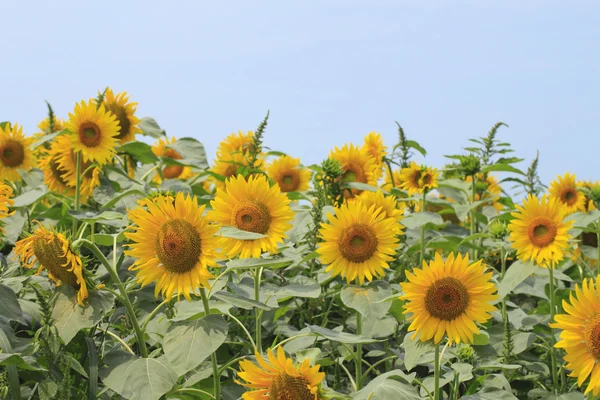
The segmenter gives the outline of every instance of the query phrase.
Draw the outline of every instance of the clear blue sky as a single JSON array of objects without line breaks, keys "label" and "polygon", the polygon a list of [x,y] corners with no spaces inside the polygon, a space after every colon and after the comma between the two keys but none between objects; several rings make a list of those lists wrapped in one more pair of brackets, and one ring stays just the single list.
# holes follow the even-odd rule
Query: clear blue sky
[{"label": "clear blue sky", "polygon": [[600,3],[593,1],[286,1],[75,1],[33,2],[4,0],[0,4],[0,47],[3,59],[0,71],[0,119],[21,123],[30,134],[45,115],[44,98],[51,102],[59,116],[66,117],[78,100],[90,98],[107,85],[118,91],[127,90],[139,104],[138,115],[154,117],[170,135],[195,137],[204,143],[212,158],[218,141],[232,131],[255,129],[269,108],[272,112],[264,144],[301,158],[306,165],[323,160],[331,147],[348,142],[360,143],[368,131],[381,131],[389,147],[396,142],[395,119],[430,152],[426,162],[441,167],[446,161],[442,155],[459,153],[469,137],[483,136],[497,120],[511,125],[499,133],[529,162],[540,149],[542,178],[546,184],[556,175],[570,170],[583,180],[600,178],[600,134],[598,128],[600,81]]}]

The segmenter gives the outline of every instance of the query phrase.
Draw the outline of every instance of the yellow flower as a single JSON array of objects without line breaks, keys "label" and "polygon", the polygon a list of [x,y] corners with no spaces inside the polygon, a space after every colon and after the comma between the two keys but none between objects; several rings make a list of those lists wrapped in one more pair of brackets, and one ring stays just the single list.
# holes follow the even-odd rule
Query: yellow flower
[{"label": "yellow flower", "polygon": [[205,206],[198,206],[197,198],[185,196],[180,191],[174,199],[168,196],[160,196],[145,203],[148,208],[139,207],[128,212],[129,218],[136,225],[131,227],[135,232],[125,232],[126,237],[134,241],[124,253],[136,259],[130,269],[137,271],[137,278],[142,286],[155,282],[155,297],[161,292],[165,299],[170,299],[175,292],[178,296],[183,295],[186,299],[191,300],[190,292],[196,293],[197,289],[209,287],[208,279],[215,277],[207,268],[217,266],[215,261],[218,239],[215,235],[220,226],[211,223],[204,215]]},{"label": "yellow flower", "polygon": [[588,386],[585,392],[586,396],[590,391],[595,397],[600,391],[600,351],[600,287],[597,286],[598,276],[595,283],[592,279],[584,279],[581,286],[577,285],[570,293],[570,303],[563,299],[563,308],[566,313],[555,315],[555,323],[550,324],[551,328],[562,329],[560,340],[554,347],[563,349],[567,352],[563,359],[568,363],[567,368],[573,371],[568,375],[577,378],[577,383],[580,388],[589,376]]},{"label": "yellow flower", "polygon": [[[64,121],[59,118],[53,118],[53,122],[51,127],[50,121],[48,116],[37,125],[41,132],[33,134],[34,145],[46,135],[62,131],[64,129]],[[41,157],[46,154],[52,142],[51,141],[47,141],[42,144],[35,147],[33,151],[35,156],[39,159]]]},{"label": "yellow flower", "polygon": [[[504,205],[497,201],[500,196],[502,189],[500,185],[495,177],[489,174],[485,177],[484,173],[478,173],[476,176],[476,191],[479,193],[476,193],[475,198],[476,201],[489,199],[491,201],[485,204],[493,207],[499,211],[504,209]],[[473,178],[470,176],[465,177],[465,181],[471,183]],[[480,185],[484,187],[482,189]]]},{"label": "yellow flower", "polygon": [[384,144],[380,134],[376,132],[370,132],[364,139],[363,147],[369,154],[374,159],[374,164],[377,166],[376,173],[378,179],[381,176],[383,164],[383,159],[387,154],[387,148]]},{"label": "yellow flower", "polygon": [[270,187],[265,176],[250,176],[247,181],[242,175],[227,180],[224,189],[218,188],[211,205],[214,210],[210,212],[209,217],[225,226],[232,226],[240,230],[265,235],[260,239],[244,240],[222,237],[221,245],[227,257],[232,258],[238,255],[242,258],[258,258],[263,251],[274,253],[278,253],[278,244],[283,242],[287,232],[292,226],[291,221],[294,215],[289,205],[290,201],[277,185]]},{"label": "yellow flower", "polygon": [[430,167],[420,166],[414,162],[411,162],[410,166],[402,169],[400,175],[400,187],[404,190],[408,191],[409,195],[412,196],[416,194],[421,194],[426,190],[428,191],[438,186],[437,183],[438,174],[437,169],[429,168]]},{"label": "yellow flower", "polygon": [[377,192],[365,191],[355,198],[355,201],[357,201],[364,205],[367,210],[373,206],[375,206],[376,213],[381,213],[384,218],[394,218],[398,223],[393,228],[397,230],[395,234],[402,234],[403,226],[399,223],[404,217],[405,207],[404,203],[399,203],[394,196],[385,196],[382,190],[378,190]]},{"label": "yellow flower", "polygon": [[[217,157],[211,170],[216,174],[225,177],[224,181],[214,179],[215,186],[221,189],[225,187],[225,182],[227,179],[238,175],[239,168],[247,167],[249,163],[250,150],[253,143],[254,132],[249,131],[245,134],[240,131],[237,134],[233,133],[220,143],[217,150]],[[260,155],[254,166],[260,169],[263,167],[263,159]]]},{"label": "yellow flower", "polygon": [[[358,182],[376,186],[378,176],[376,172],[377,167],[374,163],[373,159],[365,149],[358,148],[352,144],[345,144],[341,149],[337,147],[331,151],[329,157],[338,161],[343,171],[342,182]],[[351,189],[351,191],[344,191],[345,198],[353,197],[361,193],[361,190]]]},{"label": "yellow flower", "polygon": [[322,400],[318,393],[320,384],[325,377],[324,373],[319,371],[319,366],[310,367],[310,359],[305,359],[301,365],[294,365],[292,359],[287,358],[281,346],[277,350],[276,356],[271,349],[267,349],[267,361],[263,358],[261,354],[255,353],[258,365],[253,363],[248,360],[244,360],[239,363],[240,371],[237,375],[246,382],[237,382],[250,390],[241,395],[243,400]]},{"label": "yellow flower", "polygon": [[550,196],[560,201],[564,206],[566,211],[566,215],[568,215],[578,211],[585,211],[585,194],[577,190],[576,176],[566,173],[563,177],[559,176],[553,181],[551,183],[549,190]]},{"label": "yellow flower", "polygon": [[140,121],[135,115],[138,103],[136,102],[129,102],[129,96],[126,92],[122,92],[115,95],[111,89],[107,87],[104,97],[103,103],[107,111],[111,113],[116,117],[120,129],[117,137],[122,145],[123,144],[135,140],[136,133],[141,133],[141,130],[138,125]]},{"label": "yellow flower", "polygon": [[[578,187],[588,189],[589,191],[596,190],[600,190],[600,182],[598,181],[593,182],[591,181],[581,181],[577,183]],[[596,209],[594,202],[591,198],[586,195],[585,198],[584,207],[583,211],[588,212]]]},{"label": "yellow flower", "polygon": [[308,190],[310,178],[311,178],[311,171],[305,168],[300,167],[300,161],[298,158],[294,158],[284,155],[272,161],[267,170],[268,175],[272,180],[278,184],[282,192],[291,192],[304,191]]},{"label": "yellow flower", "polygon": [[320,235],[323,240],[317,251],[323,264],[329,264],[326,270],[334,275],[341,275],[349,283],[356,279],[363,285],[365,278],[370,281],[375,277],[382,277],[385,269],[389,268],[388,264],[395,257],[398,240],[396,234],[400,228],[396,218],[386,218],[379,208],[374,205],[367,209],[361,202],[352,202],[336,209],[336,215],[326,214],[329,222],[321,224]]},{"label": "yellow flower", "polygon": [[400,298],[407,301],[404,307],[404,314],[411,314],[408,319],[411,323],[407,331],[415,331],[413,339],[419,334],[419,339],[424,342],[432,339],[436,345],[447,335],[449,341],[453,343],[473,343],[474,334],[478,334],[479,330],[474,322],[484,323],[491,318],[490,313],[498,309],[491,304],[497,297],[495,285],[490,281],[493,274],[486,271],[486,266],[480,260],[469,265],[468,254],[463,257],[460,253],[456,258],[451,252],[445,262],[438,252],[428,266],[424,261],[421,269],[415,269],[411,272],[406,272],[407,282],[401,284],[404,294]]},{"label": "yellow flower", "polygon": [[217,157],[221,158],[229,155],[233,153],[240,153],[244,155],[247,155],[253,142],[254,132],[250,131],[246,133],[239,131],[237,134],[233,133],[226,137],[219,145],[217,151]]},{"label": "yellow flower", "polygon": [[116,118],[111,112],[107,111],[104,105],[97,106],[93,99],[88,102],[82,101],[76,105],[73,113],[69,113],[69,120],[66,124],[66,128],[71,132],[72,147],[75,152],[81,152],[83,161],[88,161],[97,162],[101,165],[107,164],[115,154],[120,127]]},{"label": "yellow flower", "polygon": [[[76,188],[76,183],[77,173],[76,169],[77,163],[77,157],[71,146],[71,138],[67,135],[61,135],[56,138],[50,149],[49,154],[56,158],[44,160],[51,166],[52,171],[44,170],[45,182],[51,190],[55,190],[59,193],[70,195],[74,194],[74,189],[72,191],[68,188]],[[99,176],[101,172],[101,167],[97,166],[90,168],[91,162],[82,160],[80,168],[80,191],[81,201],[84,202],[91,196],[94,189],[100,185],[100,181]],[[52,176],[46,176],[51,173]],[[52,183],[52,188],[49,184]]]},{"label": "yellow flower", "polygon": [[31,149],[34,138],[24,136],[22,127],[15,123],[11,128],[7,122],[3,129],[0,125],[0,180],[7,181],[21,181],[21,177],[18,171],[20,169],[27,171],[36,166],[36,161],[33,153]]},{"label": "yellow flower", "polygon": [[[393,170],[391,175],[388,168],[385,168],[385,174],[384,183],[381,185],[382,189],[389,191],[393,188],[400,188],[402,176],[401,178],[401,171],[399,170]],[[392,180],[392,176],[393,178],[393,183]]]},{"label": "yellow flower", "polygon": [[574,221],[564,221],[566,209],[556,198],[548,198],[544,195],[540,201],[537,197],[529,195],[524,201],[523,206],[516,205],[518,212],[511,213],[514,218],[509,225],[510,234],[509,239],[512,243],[512,248],[517,249],[517,257],[525,261],[534,260],[539,266],[546,267],[550,264],[556,264],[564,258],[564,251],[568,245],[568,240],[572,237],[567,233]]},{"label": "yellow flower", "polygon": [[36,262],[41,265],[37,273],[38,274],[45,268],[48,272],[48,276],[58,286],[64,283],[69,285],[78,290],[77,299],[79,304],[83,307],[84,301],[88,296],[88,289],[83,274],[83,268],[80,256],[72,251],[69,240],[62,234],[48,230],[38,223],[39,226],[34,233],[30,236],[17,242],[15,248],[15,253],[19,258],[21,263],[28,268],[33,268]]},{"label": "yellow flower", "polygon": [[[0,220],[5,218],[13,214],[15,212],[9,212],[8,207],[13,206],[14,202],[11,198],[13,195],[13,191],[11,187],[7,185],[0,181]],[[4,232],[0,225],[0,233]]]},{"label": "yellow flower", "polygon": [[[151,148],[153,152],[156,156],[169,158],[175,160],[180,160],[184,158],[175,149],[167,149],[167,145],[174,143],[177,139],[173,137],[165,140],[161,139]],[[178,165],[167,165],[162,170],[163,177],[166,179],[187,179],[193,176],[191,167]],[[160,176],[158,173],[154,176],[154,182],[161,182]]]}]

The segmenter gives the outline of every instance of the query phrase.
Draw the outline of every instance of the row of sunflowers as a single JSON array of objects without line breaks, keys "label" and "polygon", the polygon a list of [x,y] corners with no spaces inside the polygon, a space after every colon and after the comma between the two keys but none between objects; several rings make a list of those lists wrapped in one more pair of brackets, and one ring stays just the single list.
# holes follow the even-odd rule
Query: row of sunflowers
[{"label": "row of sunflowers", "polygon": [[116,94],[108,87],[91,100],[78,102],[66,121],[56,117],[51,106],[37,133],[27,137],[18,123],[0,122],[0,397],[16,399],[241,399],[250,400],[401,399],[580,399],[600,395],[600,291],[594,270],[600,258],[600,185],[565,173],[546,187],[538,177],[539,156],[522,172],[510,144],[497,139],[503,123],[499,123],[439,169],[417,163],[413,155],[427,152],[398,125],[398,144],[388,148],[378,132],[369,133],[362,144],[334,148],[322,163],[304,167],[298,159],[264,146],[269,113],[254,131],[232,133],[221,142],[211,165],[198,139],[169,137],[154,119],[136,117],[137,104],[124,92]]}]

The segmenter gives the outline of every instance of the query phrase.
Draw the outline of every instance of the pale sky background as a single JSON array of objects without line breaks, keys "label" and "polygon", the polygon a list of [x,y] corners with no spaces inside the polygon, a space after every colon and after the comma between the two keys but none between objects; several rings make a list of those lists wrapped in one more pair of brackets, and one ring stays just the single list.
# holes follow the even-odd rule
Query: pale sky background
[{"label": "pale sky background", "polygon": [[349,142],[360,143],[368,131],[380,131],[389,147],[397,143],[396,119],[411,139],[419,141],[429,152],[425,162],[440,167],[447,161],[442,155],[460,153],[470,137],[484,136],[495,122],[502,121],[511,126],[500,130],[500,138],[512,143],[517,155],[525,158],[524,170],[539,148],[543,183],[568,170],[586,181],[600,178],[599,100],[600,86],[600,2],[594,1],[220,1],[0,1],[0,48],[3,58],[0,69],[0,119],[20,123],[30,135],[46,112],[44,100],[50,101],[58,115],[65,118],[77,101],[95,96],[98,90],[110,85],[116,91],[128,91],[139,104],[138,116],[153,116],[169,135],[197,137],[204,144],[212,160],[218,141],[233,131],[255,129],[269,108],[272,112],[264,141],[267,146],[301,158],[305,165],[322,161],[333,146]]}]

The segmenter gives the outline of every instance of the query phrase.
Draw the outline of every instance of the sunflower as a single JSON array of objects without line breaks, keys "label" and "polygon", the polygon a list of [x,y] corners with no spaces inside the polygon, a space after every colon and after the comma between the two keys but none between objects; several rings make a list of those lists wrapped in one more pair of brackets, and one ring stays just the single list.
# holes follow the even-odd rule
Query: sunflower
[{"label": "sunflower", "polygon": [[409,195],[412,196],[416,194],[421,194],[425,191],[428,191],[438,186],[437,183],[438,174],[437,169],[431,168],[424,166],[420,166],[414,162],[411,162],[410,166],[402,169],[400,175],[400,187],[404,190],[408,191]]},{"label": "sunflower", "polygon": [[550,327],[561,330],[560,339],[554,346],[563,349],[567,352],[564,360],[568,363],[567,368],[572,370],[569,376],[577,378],[577,382],[580,387],[589,376],[590,378],[585,394],[592,392],[595,397],[600,391],[600,308],[600,288],[597,284],[600,274],[595,281],[591,279],[584,279],[581,286],[577,285],[570,293],[570,304],[564,299],[562,304],[565,314],[559,314],[555,316],[555,323],[551,323]]},{"label": "sunflower", "polygon": [[384,218],[393,218],[399,223],[393,227],[397,230],[396,234],[402,234],[403,227],[399,222],[404,218],[405,206],[403,203],[399,203],[394,196],[385,196],[382,190],[378,190],[377,192],[365,191],[355,198],[355,201],[359,202],[365,206],[368,210],[371,206],[375,206],[376,213],[382,214]]},{"label": "sunflower", "polygon": [[549,190],[550,196],[559,200],[564,206],[566,211],[566,215],[568,215],[578,211],[585,211],[586,202],[584,193],[579,191],[575,175],[571,175],[570,173],[566,173],[563,177],[559,176],[553,181],[551,183]]},{"label": "sunflower", "polygon": [[0,126],[0,179],[7,181],[21,181],[21,177],[18,170],[28,171],[36,165],[36,161],[32,149],[33,138],[24,136],[22,127],[15,123],[12,129],[8,123],[4,127]]},{"label": "sunflower", "polygon": [[[71,138],[67,135],[61,135],[56,138],[50,149],[49,154],[54,157],[45,161],[52,171],[44,170],[44,179],[49,188],[63,194],[70,195],[75,192],[68,188],[76,188],[77,170],[77,157],[71,146]],[[80,191],[81,201],[85,202],[87,198],[91,195],[94,189],[100,185],[100,181],[99,176],[102,169],[98,166],[91,167],[92,163],[81,160],[80,173]]]},{"label": "sunflower", "polygon": [[233,133],[226,137],[219,145],[217,151],[217,157],[221,158],[227,155],[234,153],[240,153],[244,155],[249,154],[250,148],[252,146],[254,138],[254,132],[250,131],[246,133],[239,131],[237,134]]},{"label": "sunflower", "polygon": [[406,272],[407,282],[401,284],[404,294],[399,298],[407,301],[404,307],[404,314],[411,314],[407,319],[412,322],[407,331],[415,331],[413,339],[420,333],[419,339],[424,342],[433,338],[435,344],[439,343],[446,334],[450,342],[459,343],[473,343],[473,337],[480,332],[474,322],[484,323],[491,318],[490,313],[498,309],[491,304],[497,297],[495,285],[491,282],[492,272],[486,272],[486,267],[482,260],[469,264],[468,255],[455,257],[454,253],[450,253],[445,262],[437,252],[435,258],[428,264],[424,261],[421,269],[415,269],[411,272]]},{"label": "sunflower", "polygon": [[211,224],[204,214],[205,206],[198,206],[197,197],[184,196],[180,191],[174,199],[169,196],[159,196],[145,203],[147,207],[139,207],[128,212],[129,218],[136,225],[131,227],[135,232],[125,232],[126,237],[134,241],[124,253],[136,259],[130,269],[137,271],[137,278],[142,286],[155,282],[155,297],[161,292],[165,299],[170,299],[176,291],[178,297],[183,294],[186,299],[191,300],[190,292],[196,293],[196,289],[209,287],[208,279],[214,277],[207,267],[216,267],[216,249],[219,240],[215,235],[219,228],[217,224]]},{"label": "sunflower", "polygon": [[516,205],[518,212],[511,213],[514,218],[509,225],[510,234],[509,239],[512,243],[512,248],[517,249],[517,257],[525,261],[532,260],[536,261],[538,265],[545,267],[563,260],[564,252],[568,245],[568,240],[572,237],[567,233],[575,221],[564,221],[566,211],[564,206],[556,198],[543,196],[540,202],[536,196],[529,195],[524,201],[523,206]]},{"label": "sunflower", "polygon": [[368,208],[359,202],[352,202],[336,209],[336,215],[327,214],[329,223],[321,223],[320,236],[323,240],[317,251],[323,264],[329,264],[325,272],[332,272],[333,276],[340,275],[349,283],[356,279],[363,285],[365,278],[370,282],[374,276],[382,277],[385,269],[389,268],[388,262],[392,261],[395,255],[398,241],[396,235],[400,228],[397,218],[386,218],[379,207],[372,205]]},{"label": "sunflower", "polygon": [[[505,207],[503,205],[497,201],[502,191],[502,189],[496,178],[489,174],[486,176],[482,173],[478,173],[476,176],[476,190],[475,201],[490,199],[489,203],[484,203],[500,211]],[[467,176],[464,181],[471,183],[472,181],[472,176]]]},{"label": "sunflower", "polygon": [[97,106],[93,99],[88,102],[82,101],[75,106],[74,113],[69,113],[69,120],[66,124],[66,128],[72,133],[71,138],[73,150],[82,154],[83,161],[88,161],[97,162],[102,165],[107,164],[115,154],[118,137],[120,130],[119,123],[116,117],[111,112],[107,111],[104,105]]},{"label": "sunflower", "polygon": [[291,192],[304,191],[308,190],[310,178],[311,178],[311,171],[305,168],[300,167],[300,160],[297,158],[293,158],[286,155],[283,155],[273,161],[267,170],[268,175],[272,180],[278,184],[282,192]]},{"label": "sunflower", "polygon": [[78,302],[83,307],[84,301],[88,296],[88,289],[83,274],[83,268],[82,261],[79,255],[73,252],[70,242],[63,234],[49,230],[38,223],[38,227],[34,233],[30,236],[17,242],[15,248],[15,253],[19,258],[24,267],[33,268],[36,262],[41,265],[37,273],[38,274],[45,268],[48,272],[48,276],[58,286],[64,283],[69,285],[78,290],[77,298]]},{"label": "sunflower", "polygon": [[[160,139],[156,144],[152,146],[152,150],[155,155],[159,157],[164,157],[175,160],[179,160],[183,159],[182,155],[175,150],[167,147],[169,145],[175,142],[177,138],[173,137],[170,139]],[[193,176],[191,167],[179,165],[167,165],[162,170],[162,174],[165,179],[187,179]],[[162,180],[158,172],[153,179],[156,182],[161,182]]]},{"label": "sunflower", "polygon": [[[329,157],[336,160],[340,163],[343,173],[341,180],[343,182],[358,182],[368,184],[373,186],[377,185],[377,175],[376,171],[377,167],[374,163],[373,159],[365,149],[359,148],[352,144],[345,144],[341,149],[336,146],[330,153]],[[351,191],[345,191],[343,195],[347,198],[355,196],[363,191],[356,189],[351,189]]]},{"label": "sunflower", "polygon": [[70,184],[68,179],[65,176],[65,171],[60,169],[59,161],[65,154],[65,150],[71,158],[70,140],[67,136],[63,135],[56,138],[54,142],[50,147],[47,153],[41,156],[38,161],[38,164],[44,173],[44,182],[49,190],[62,195],[71,196],[75,196],[75,186]]},{"label": "sunflower", "polygon": [[370,132],[364,139],[363,149],[364,149],[370,154],[374,161],[374,163],[377,167],[376,171],[378,179],[381,175],[383,164],[383,159],[387,154],[387,148],[384,144],[380,134],[376,132]]},{"label": "sunflower", "polygon": [[592,192],[600,193],[600,181],[591,182],[593,181],[580,181],[577,186],[585,191],[585,198],[584,207],[583,211],[588,212],[597,209],[591,196]]},{"label": "sunflower", "polygon": [[135,135],[142,132],[138,125],[140,121],[135,115],[138,103],[134,102],[129,102],[129,96],[126,92],[122,92],[115,95],[111,89],[107,88],[104,95],[104,99],[103,103],[107,111],[114,115],[116,118],[120,129],[117,138],[120,142],[122,144],[135,140]]},{"label": "sunflower", "polygon": [[[13,195],[13,189],[9,186],[0,181],[0,220],[5,218],[13,214],[15,212],[9,212],[8,207],[13,206],[14,202],[11,198]],[[0,225],[0,233],[4,232]]]},{"label": "sunflower", "polygon": [[[389,191],[393,188],[399,188],[401,183],[401,171],[399,170],[394,170],[390,174],[390,170],[386,168],[385,171],[385,175],[384,182],[381,186],[382,189]],[[393,182],[392,180],[393,177]]]},{"label": "sunflower", "polygon": [[33,150],[34,154],[38,159],[46,154],[49,148],[52,142],[48,141],[36,146],[36,143],[46,136],[50,134],[59,132],[64,129],[64,122],[62,119],[53,117],[51,124],[49,116],[37,124],[40,132],[33,134],[34,146],[35,146]]},{"label": "sunflower", "polygon": [[244,360],[239,363],[240,371],[237,375],[246,382],[236,382],[245,387],[251,389],[242,395],[242,400],[321,400],[319,393],[319,385],[325,377],[325,373],[319,371],[320,365],[310,367],[310,359],[305,359],[301,365],[294,365],[292,358],[287,358],[281,346],[277,350],[276,356],[271,349],[267,349],[267,357],[266,361],[259,352],[255,353],[258,365],[248,360]]},{"label": "sunflower", "polygon": [[224,189],[218,188],[211,205],[213,209],[209,215],[211,219],[227,226],[232,226],[238,229],[265,235],[261,239],[243,240],[222,237],[221,245],[227,257],[232,258],[238,255],[242,258],[258,258],[263,251],[274,253],[278,253],[278,243],[282,243],[287,231],[292,227],[291,221],[294,215],[289,205],[290,201],[277,185],[270,187],[265,176],[250,176],[247,181],[242,175],[227,180]]}]

